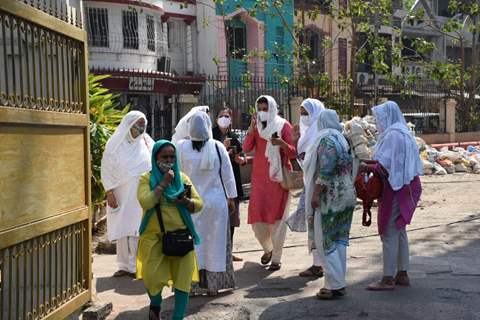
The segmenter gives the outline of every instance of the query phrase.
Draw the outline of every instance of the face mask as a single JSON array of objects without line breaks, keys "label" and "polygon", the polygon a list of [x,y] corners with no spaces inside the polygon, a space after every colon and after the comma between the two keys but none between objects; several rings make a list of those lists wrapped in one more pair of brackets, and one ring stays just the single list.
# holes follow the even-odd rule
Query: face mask
[{"label": "face mask", "polygon": [[167,172],[174,167],[174,163],[166,163],[158,161],[157,160],[157,165],[162,173],[166,173]]},{"label": "face mask", "polygon": [[262,111],[258,111],[257,113],[260,121],[264,122],[268,120],[268,112]]},{"label": "face mask", "polygon": [[135,129],[136,129],[139,134],[140,135],[144,133],[145,131],[145,126],[142,126],[135,124],[131,127]]},{"label": "face mask", "polygon": [[300,118],[300,122],[304,125],[308,127],[311,125],[311,121],[310,116],[306,115],[301,115]]},{"label": "face mask", "polygon": [[229,118],[224,117],[220,117],[219,119],[218,117],[217,123],[219,126],[219,127],[223,128],[227,128],[229,127],[231,123],[231,119]]}]

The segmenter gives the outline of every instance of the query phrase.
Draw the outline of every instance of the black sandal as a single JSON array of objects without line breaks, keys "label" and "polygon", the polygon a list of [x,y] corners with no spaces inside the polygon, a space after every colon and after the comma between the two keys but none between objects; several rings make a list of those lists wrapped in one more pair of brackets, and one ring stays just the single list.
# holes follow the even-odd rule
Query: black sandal
[{"label": "black sandal", "polygon": [[279,263],[272,262],[269,268],[267,269],[270,271],[277,271],[281,269],[281,264]]},{"label": "black sandal", "polygon": [[262,265],[266,265],[271,261],[272,257],[272,255],[273,251],[269,251],[271,252],[265,253],[263,254],[261,258],[261,263]]},{"label": "black sandal", "polygon": [[344,288],[336,290],[331,290],[324,288],[322,288],[316,295],[317,298],[321,300],[331,300],[338,299],[342,297],[346,294],[346,289]]}]

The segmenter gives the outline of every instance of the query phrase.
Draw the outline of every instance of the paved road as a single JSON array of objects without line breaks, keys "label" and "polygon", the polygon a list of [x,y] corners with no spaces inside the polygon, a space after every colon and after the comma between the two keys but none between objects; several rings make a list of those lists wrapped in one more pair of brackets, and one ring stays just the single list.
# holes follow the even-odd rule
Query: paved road
[{"label": "paved road", "polygon": [[[364,287],[381,276],[381,245],[375,227],[366,228],[361,226],[361,210],[356,211],[348,255],[348,295],[341,301],[319,301],[314,298],[315,293],[323,286],[323,280],[304,279],[297,276],[298,272],[309,266],[311,262],[305,244],[305,234],[288,233],[282,270],[271,274],[259,265],[261,253],[250,229],[245,223],[236,231],[234,248],[238,255],[244,258],[244,262],[235,264],[238,289],[232,293],[225,293],[213,298],[202,297],[191,299],[188,319],[253,319],[270,320],[305,319],[403,319],[439,320],[443,319],[468,320],[480,319],[480,175],[451,175],[442,177],[427,177],[423,179],[425,189],[421,204],[409,229],[411,248],[411,288],[398,288],[393,292],[367,292]],[[115,279],[110,276],[116,270],[115,255],[94,255],[94,278],[98,299],[113,302],[113,312],[108,319],[146,319],[148,302],[141,281],[126,279]],[[164,290],[164,319],[169,319],[173,304],[170,290]],[[246,220],[246,204],[242,204],[242,222]]]}]

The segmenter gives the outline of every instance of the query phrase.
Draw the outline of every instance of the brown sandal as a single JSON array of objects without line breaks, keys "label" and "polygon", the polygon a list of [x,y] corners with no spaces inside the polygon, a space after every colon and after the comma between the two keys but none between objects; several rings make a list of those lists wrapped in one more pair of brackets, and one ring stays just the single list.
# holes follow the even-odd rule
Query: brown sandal
[{"label": "brown sandal", "polygon": [[272,257],[272,255],[273,251],[269,251],[271,252],[265,253],[263,254],[261,258],[261,263],[262,265],[266,265],[271,261]]},{"label": "brown sandal", "polygon": [[387,279],[383,278],[382,280],[372,283],[369,285],[368,285],[366,289],[370,291],[391,291],[395,289],[395,281],[392,279]]},{"label": "brown sandal", "polygon": [[410,286],[410,281],[408,275],[406,271],[399,271],[395,277],[395,279],[394,280],[396,285],[403,286]]},{"label": "brown sandal", "polygon": [[316,266],[312,265],[311,267],[300,273],[299,274],[300,277],[316,277],[320,278],[324,276],[323,268],[320,266]]}]

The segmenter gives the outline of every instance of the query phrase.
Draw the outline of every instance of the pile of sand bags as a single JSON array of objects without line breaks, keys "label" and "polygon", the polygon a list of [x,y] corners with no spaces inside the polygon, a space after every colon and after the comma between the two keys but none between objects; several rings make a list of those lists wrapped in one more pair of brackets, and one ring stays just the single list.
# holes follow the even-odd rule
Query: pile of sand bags
[{"label": "pile of sand bags", "polygon": [[355,155],[362,160],[367,160],[371,159],[373,153],[372,148],[376,142],[375,135],[376,131],[376,127],[374,123],[369,123],[365,118],[355,117],[353,119],[345,123],[344,129],[344,133],[350,141],[351,144],[354,150]]},{"label": "pile of sand bags", "polygon": [[[466,149],[458,147],[450,150],[446,147],[438,150],[426,144],[423,139],[416,137],[416,142],[419,149],[424,169],[424,175],[442,175],[451,174],[457,172],[463,172],[480,174],[480,147],[470,146]],[[372,158],[374,148],[378,134],[374,116],[367,116],[363,118],[355,117],[344,123],[344,134],[349,140],[353,148],[355,155],[361,160],[368,160]],[[409,127],[413,132],[414,126],[409,123]]]},{"label": "pile of sand bags", "polygon": [[480,174],[480,149],[471,146],[466,149],[458,147],[450,150],[446,147],[439,150],[426,145],[424,150],[420,153],[424,167],[424,175],[432,175],[430,174],[438,175],[451,174],[457,172],[462,172]]}]

